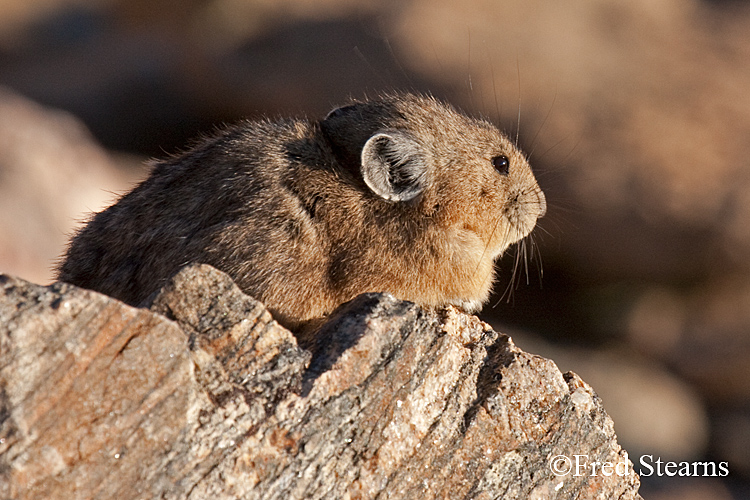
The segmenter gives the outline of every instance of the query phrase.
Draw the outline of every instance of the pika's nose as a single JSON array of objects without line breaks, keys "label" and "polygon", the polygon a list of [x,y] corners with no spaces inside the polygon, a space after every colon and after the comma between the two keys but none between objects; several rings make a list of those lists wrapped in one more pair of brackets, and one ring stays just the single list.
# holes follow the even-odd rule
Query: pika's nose
[{"label": "pika's nose", "polygon": [[538,206],[539,208],[537,218],[541,218],[542,217],[546,214],[547,208],[546,198],[543,192],[544,191],[539,190],[538,193]]}]

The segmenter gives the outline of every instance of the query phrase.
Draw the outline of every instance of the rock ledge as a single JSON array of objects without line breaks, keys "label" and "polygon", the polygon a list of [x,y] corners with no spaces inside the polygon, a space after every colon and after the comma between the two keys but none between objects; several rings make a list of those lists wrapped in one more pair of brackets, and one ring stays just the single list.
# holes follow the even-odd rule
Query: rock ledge
[{"label": "rock ledge", "polygon": [[[155,298],[150,310],[134,308],[100,294],[60,283],[45,287],[0,274],[0,498],[162,498],[166,499],[295,498],[638,498],[639,479],[616,440],[613,425],[593,390],[574,373],[561,374],[552,361],[520,351],[507,336],[452,308],[431,313],[386,294],[365,294],[340,307],[315,336],[301,341],[276,323],[262,304],[243,294],[226,275],[206,265],[185,267]],[[585,455],[588,467],[582,474],[564,473],[564,458]],[[629,475],[590,473],[593,462],[619,464]]]}]

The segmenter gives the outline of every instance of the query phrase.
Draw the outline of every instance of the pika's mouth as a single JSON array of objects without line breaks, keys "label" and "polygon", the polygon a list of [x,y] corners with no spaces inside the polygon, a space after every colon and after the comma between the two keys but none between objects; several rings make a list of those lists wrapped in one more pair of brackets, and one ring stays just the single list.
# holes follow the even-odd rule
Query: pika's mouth
[{"label": "pika's mouth", "polygon": [[509,211],[514,212],[521,218],[532,220],[531,225],[532,229],[536,220],[542,217],[546,214],[547,208],[546,195],[535,185],[533,186],[520,189],[509,197],[511,201],[509,203]]},{"label": "pika's mouth", "polygon": [[500,244],[498,249],[495,253],[495,257],[499,257],[508,247],[520,241],[531,233],[535,227],[537,220],[545,215],[547,208],[546,199],[542,191],[537,189],[534,194],[536,195],[534,199],[522,201],[521,198],[527,198],[531,195],[527,193],[516,195],[515,200],[503,215],[507,228],[504,234],[500,234]]},{"label": "pika's mouth", "polygon": [[538,206],[536,219],[539,219],[546,215],[547,209],[546,197],[543,192],[539,189],[538,194],[537,206]]}]

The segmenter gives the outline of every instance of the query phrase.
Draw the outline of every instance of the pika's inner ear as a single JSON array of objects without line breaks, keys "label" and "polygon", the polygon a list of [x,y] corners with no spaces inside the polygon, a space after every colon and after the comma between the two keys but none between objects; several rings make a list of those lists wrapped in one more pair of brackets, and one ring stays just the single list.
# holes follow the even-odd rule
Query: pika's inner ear
[{"label": "pika's inner ear", "polygon": [[362,150],[361,157],[361,173],[366,184],[374,193],[383,198],[392,201],[408,201],[419,195],[423,190],[426,183],[427,169],[422,153],[422,149],[418,142],[405,133],[396,131],[384,131],[375,134],[367,140]]}]

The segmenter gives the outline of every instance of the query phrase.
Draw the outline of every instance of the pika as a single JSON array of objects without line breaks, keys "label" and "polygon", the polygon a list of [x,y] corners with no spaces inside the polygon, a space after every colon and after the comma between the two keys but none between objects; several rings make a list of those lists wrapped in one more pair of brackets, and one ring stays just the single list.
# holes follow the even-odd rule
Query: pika
[{"label": "pika", "polygon": [[468,312],[477,312],[489,296],[494,278],[494,261],[510,245],[527,236],[547,210],[545,198],[524,155],[492,123],[467,116],[430,96],[398,93],[353,103],[333,110],[323,120],[246,121],[224,129],[182,153],[156,163],[149,177],[109,208],[95,215],[72,239],[58,271],[58,279],[106,294],[133,305],[141,305],[182,267],[190,263],[207,263],[229,274],[243,291],[263,302],[282,325],[292,328],[323,316],[360,293],[384,291],[426,307],[454,304]]}]

